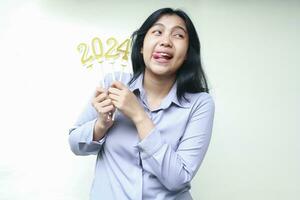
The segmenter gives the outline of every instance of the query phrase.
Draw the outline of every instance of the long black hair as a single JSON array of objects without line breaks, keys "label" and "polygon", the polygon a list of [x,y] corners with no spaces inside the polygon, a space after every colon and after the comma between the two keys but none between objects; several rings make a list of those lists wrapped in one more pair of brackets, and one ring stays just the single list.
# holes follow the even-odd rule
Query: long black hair
[{"label": "long black hair", "polygon": [[141,52],[142,47],[145,36],[148,31],[158,19],[164,15],[176,15],[183,19],[186,25],[189,37],[189,46],[187,52],[186,58],[181,67],[177,70],[176,74],[177,86],[177,97],[180,101],[183,98],[187,100],[184,95],[186,93],[209,92],[206,78],[202,67],[200,53],[200,42],[195,28],[191,20],[185,12],[181,10],[177,9],[175,10],[171,8],[162,8],[152,13],[145,21],[139,29],[135,31],[132,35],[132,50],[131,57],[133,69],[133,77],[129,83],[131,84],[140,74],[144,72],[145,68],[145,64]]}]

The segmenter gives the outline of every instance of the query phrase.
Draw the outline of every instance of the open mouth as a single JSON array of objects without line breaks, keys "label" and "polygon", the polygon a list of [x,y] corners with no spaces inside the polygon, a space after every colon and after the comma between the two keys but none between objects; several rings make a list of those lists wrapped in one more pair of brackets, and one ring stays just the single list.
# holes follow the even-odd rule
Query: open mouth
[{"label": "open mouth", "polygon": [[170,54],[165,52],[154,52],[152,55],[154,59],[163,61],[167,61],[173,58],[173,55]]}]

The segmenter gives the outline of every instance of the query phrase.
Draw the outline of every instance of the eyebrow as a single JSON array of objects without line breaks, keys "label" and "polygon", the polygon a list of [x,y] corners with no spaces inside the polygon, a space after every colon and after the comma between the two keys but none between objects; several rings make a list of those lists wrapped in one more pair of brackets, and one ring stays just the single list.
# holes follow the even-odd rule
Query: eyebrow
[{"label": "eyebrow", "polygon": [[[179,25],[177,25],[172,28],[173,29],[178,28],[182,30],[186,33],[187,33],[186,29],[183,27]],[[153,26],[157,26],[156,25],[165,27],[165,25],[161,23],[154,23]]]}]

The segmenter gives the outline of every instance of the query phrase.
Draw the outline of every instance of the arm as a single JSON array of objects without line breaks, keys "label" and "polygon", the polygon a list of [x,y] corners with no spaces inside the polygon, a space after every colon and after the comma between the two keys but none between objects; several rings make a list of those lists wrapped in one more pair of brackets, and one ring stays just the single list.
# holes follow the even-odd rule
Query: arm
[{"label": "arm", "polygon": [[143,169],[156,176],[165,187],[172,191],[180,190],[188,185],[196,173],[205,155],[210,141],[214,114],[214,103],[211,97],[207,93],[200,101],[200,98],[196,101],[192,109],[190,117],[182,138],[176,151],[168,144],[164,142],[161,137],[160,132],[145,112],[137,100],[134,94],[128,90],[125,86],[118,82],[114,82],[109,90],[109,96],[112,100],[113,104],[124,114],[132,120],[136,126],[141,141],[138,145],[140,149],[141,159],[142,159]]},{"label": "arm", "polygon": [[90,102],[87,107],[78,120],[74,127],[70,130],[69,141],[71,149],[76,155],[84,155],[97,154],[105,141],[105,134],[110,127],[112,126],[113,122],[111,116],[110,118],[110,113],[114,111],[114,107],[111,105],[111,101],[112,100],[108,99],[107,91],[99,87],[98,87],[94,97],[91,104]]},{"label": "arm", "polygon": [[69,131],[69,144],[71,149],[74,154],[79,155],[84,155],[97,154],[105,140],[105,136],[102,140],[97,141],[93,141],[93,135],[96,119],[97,121],[97,114],[96,110],[92,107],[91,103],[89,103],[75,124]]},{"label": "arm", "polygon": [[138,145],[140,149],[142,162],[144,170],[145,170],[157,177],[163,185],[171,191],[177,191],[187,186],[193,178],[201,164],[207,150],[211,136],[214,113],[214,103],[210,96],[195,107],[192,113],[183,136],[176,151],[172,149],[170,145],[164,142],[161,138],[160,131],[155,128],[150,132],[146,138],[141,141]]}]

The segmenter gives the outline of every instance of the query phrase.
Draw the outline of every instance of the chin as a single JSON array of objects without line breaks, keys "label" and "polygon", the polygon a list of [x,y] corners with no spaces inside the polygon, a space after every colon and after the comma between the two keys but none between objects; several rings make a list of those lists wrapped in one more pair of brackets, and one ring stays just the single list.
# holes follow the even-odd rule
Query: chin
[{"label": "chin", "polygon": [[156,76],[166,77],[167,76],[173,76],[173,73],[167,70],[159,69],[153,69],[155,70],[151,70],[151,72],[149,72]]},{"label": "chin", "polygon": [[171,70],[170,71],[171,66],[167,65],[160,65],[154,64],[154,65],[147,67],[146,66],[146,71],[147,71],[152,74],[158,76],[171,76],[175,73]]}]

